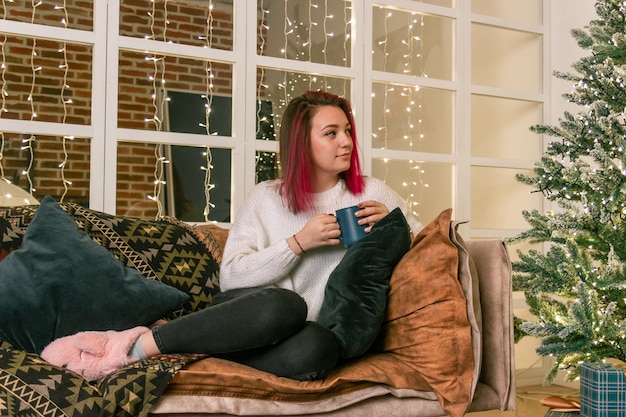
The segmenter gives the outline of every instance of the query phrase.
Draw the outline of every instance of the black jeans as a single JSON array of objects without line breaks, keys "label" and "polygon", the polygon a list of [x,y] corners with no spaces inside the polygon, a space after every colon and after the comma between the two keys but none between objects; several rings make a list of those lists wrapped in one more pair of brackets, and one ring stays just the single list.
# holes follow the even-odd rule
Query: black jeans
[{"label": "black jeans", "polygon": [[306,321],[307,310],[306,303],[299,295],[289,290],[274,288],[259,289],[243,289],[224,292],[215,296],[211,307],[173,320],[152,330],[157,346],[162,353],[202,353],[238,362],[280,376],[301,380],[311,380],[323,377],[336,366],[340,353],[340,345],[332,332],[316,323]]}]

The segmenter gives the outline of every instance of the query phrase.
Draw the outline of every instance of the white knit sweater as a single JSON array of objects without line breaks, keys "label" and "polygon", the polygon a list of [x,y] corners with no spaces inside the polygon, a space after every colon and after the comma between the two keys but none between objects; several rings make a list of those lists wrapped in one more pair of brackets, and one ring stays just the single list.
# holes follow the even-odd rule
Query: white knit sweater
[{"label": "white knit sweater", "polygon": [[358,196],[351,194],[341,179],[332,189],[325,192],[314,194],[314,208],[306,212],[295,214],[284,204],[279,192],[279,180],[258,183],[245,200],[229,233],[223,256],[220,273],[221,288],[225,291],[238,288],[274,286],[293,290],[302,296],[307,303],[309,320],[316,320],[322,304],[326,283],[332,271],[344,256],[346,249],[341,246],[328,246],[311,250],[300,256],[296,255],[287,244],[287,239],[301,230],[308,220],[314,216],[323,213],[334,214],[335,210],[369,200],[375,200],[385,204],[390,211],[397,207],[401,208],[414,234],[423,227],[413,216],[408,215],[408,208],[406,203],[396,192],[379,180],[367,177],[364,193]]}]

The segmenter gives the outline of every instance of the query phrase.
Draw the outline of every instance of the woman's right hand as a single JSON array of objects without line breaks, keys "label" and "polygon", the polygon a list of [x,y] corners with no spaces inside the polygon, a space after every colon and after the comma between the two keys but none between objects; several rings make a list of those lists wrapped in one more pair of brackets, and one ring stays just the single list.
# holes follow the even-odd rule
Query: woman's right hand
[{"label": "woman's right hand", "polygon": [[340,230],[335,216],[331,214],[319,214],[310,219],[300,231],[296,235],[297,240],[305,251],[324,246],[332,246],[340,244]]}]

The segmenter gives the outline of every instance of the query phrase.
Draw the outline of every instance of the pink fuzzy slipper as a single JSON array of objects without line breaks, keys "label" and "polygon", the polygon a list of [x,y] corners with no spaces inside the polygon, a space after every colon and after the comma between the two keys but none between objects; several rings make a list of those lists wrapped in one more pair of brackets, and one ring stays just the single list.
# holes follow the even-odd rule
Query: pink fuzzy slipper
[{"label": "pink fuzzy slipper", "polygon": [[74,335],[63,337],[53,341],[42,351],[41,356],[44,360],[54,365],[64,367],[79,374],[89,381],[97,380],[113,372],[119,368],[139,360],[128,355],[129,350],[140,335],[150,330],[146,327],[139,326],[123,331],[88,331],[80,332]]}]

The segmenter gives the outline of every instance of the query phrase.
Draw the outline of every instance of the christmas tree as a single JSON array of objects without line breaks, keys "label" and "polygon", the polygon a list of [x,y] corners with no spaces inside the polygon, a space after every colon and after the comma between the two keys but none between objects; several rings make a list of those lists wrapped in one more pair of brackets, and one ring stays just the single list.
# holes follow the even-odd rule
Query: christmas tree
[{"label": "christmas tree", "polygon": [[573,30],[572,34],[578,45],[590,53],[571,65],[575,72],[556,72],[555,77],[573,82],[573,91],[564,95],[565,99],[581,107],[576,114],[565,112],[556,126],[536,125],[530,130],[549,137],[550,141],[531,175],[518,174],[517,179],[543,194],[554,209],[543,214],[537,211],[523,211],[530,229],[511,240],[543,244],[543,250],[518,251],[519,261],[514,262],[514,289],[524,291],[527,303],[536,320],[524,321],[516,318],[516,336],[532,335],[541,339],[537,354],[555,358],[554,365],[546,376],[546,382],[552,381],[560,369],[567,370],[566,379],[571,380],[579,375],[579,362],[599,362],[612,357],[626,362],[626,125],[625,111],[626,101],[626,12],[623,0],[600,0],[595,6],[598,17],[582,29]]}]

